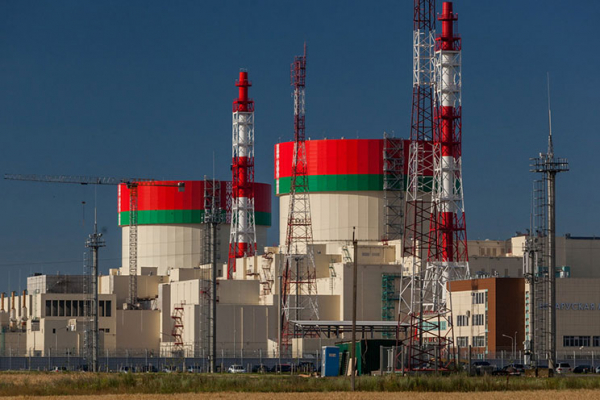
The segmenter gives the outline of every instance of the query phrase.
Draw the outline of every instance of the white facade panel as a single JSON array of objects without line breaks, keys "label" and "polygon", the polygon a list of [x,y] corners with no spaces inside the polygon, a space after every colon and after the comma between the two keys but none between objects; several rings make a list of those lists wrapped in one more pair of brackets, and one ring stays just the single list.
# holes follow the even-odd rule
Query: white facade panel
[{"label": "white facade panel", "polygon": [[[168,269],[183,268],[195,268],[200,264],[204,255],[205,224],[161,224],[159,225],[138,225],[138,272],[140,267],[156,267],[158,275],[167,275]],[[218,230],[219,249],[218,250],[219,260],[225,262],[228,256],[229,226],[223,225]],[[122,229],[122,266],[127,266],[120,271],[123,275],[128,274],[129,258],[129,227],[125,225]],[[266,244],[267,226],[256,226],[257,248],[261,249]]]},{"label": "white facade panel", "polygon": [[[358,191],[354,192],[341,192],[311,193],[310,198],[312,218],[313,236],[314,242],[345,241],[352,240],[353,227],[356,227],[356,233],[359,241],[379,241],[383,237],[384,227],[384,214],[383,191]],[[286,240],[287,222],[287,212],[281,212],[279,221],[280,235],[280,243],[284,244]],[[289,210],[289,195],[279,196],[280,210]]]}]

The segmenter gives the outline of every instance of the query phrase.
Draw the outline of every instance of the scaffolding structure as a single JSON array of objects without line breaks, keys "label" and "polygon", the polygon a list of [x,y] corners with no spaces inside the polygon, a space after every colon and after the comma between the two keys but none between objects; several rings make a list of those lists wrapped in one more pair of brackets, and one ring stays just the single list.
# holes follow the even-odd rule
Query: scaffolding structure
[{"label": "scaffolding structure", "polygon": [[[396,310],[400,296],[399,286],[398,282],[402,279],[402,274],[394,273],[382,273],[382,297],[381,295],[382,308],[381,317],[382,321],[391,321],[395,320],[397,315]],[[395,338],[395,332],[384,332],[381,337],[388,338]]]},{"label": "scaffolding structure", "polygon": [[385,224],[385,232],[384,241],[397,240],[401,238],[403,233],[404,194],[405,188],[404,163],[404,140],[392,137],[384,132],[383,167],[383,180],[384,202]]},{"label": "scaffolding structure", "polygon": [[281,303],[282,314],[281,319],[279,350],[280,355],[288,354],[291,349],[291,340],[298,336],[297,328],[290,320],[318,320],[316,269],[312,245],[312,224],[310,206],[307,162],[305,140],[305,89],[306,67],[306,43],[303,56],[296,56],[291,66],[291,83],[294,88],[294,145],[289,203],[285,249],[285,264],[282,272]]}]

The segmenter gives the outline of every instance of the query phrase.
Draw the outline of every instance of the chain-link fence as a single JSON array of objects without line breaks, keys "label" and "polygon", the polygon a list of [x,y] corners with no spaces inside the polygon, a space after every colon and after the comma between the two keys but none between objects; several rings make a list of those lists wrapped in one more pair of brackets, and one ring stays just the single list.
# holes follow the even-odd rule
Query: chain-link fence
[{"label": "chain-link fence", "polygon": [[[99,371],[109,372],[209,372],[209,360],[207,356],[193,357],[178,357],[164,356],[157,352],[147,349],[124,349],[117,351],[103,351],[98,358]],[[300,358],[285,357],[279,358],[268,357],[267,351],[257,350],[248,351],[240,350],[235,352],[222,350],[217,352],[215,363],[217,372],[227,372],[232,365],[242,366],[243,372],[274,372],[287,373],[310,372],[319,368],[320,364],[320,352],[309,353]],[[55,370],[82,371],[88,370],[88,361],[83,357],[71,356],[72,349],[62,349],[58,348],[47,352],[46,356],[23,355],[17,356],[18,352],[14,349],[6,349],[6,356],[0,356],[0,370],[20,370],[51,371]]]}]

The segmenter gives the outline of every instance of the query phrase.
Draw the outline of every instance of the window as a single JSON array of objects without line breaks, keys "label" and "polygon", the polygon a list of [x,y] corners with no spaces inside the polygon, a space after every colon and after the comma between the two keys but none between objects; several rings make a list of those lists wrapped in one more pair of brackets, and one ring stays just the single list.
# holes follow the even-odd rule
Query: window
[{"label": "window", "polygon": [[[109,300],[104,303],[106,304],[105,315],[107,317],[111,317],[112,305],[112,301]],[[107,331],[108,333],[108,330]]]},{"label": "window", "polygon": [[468,317],[465,315],[458,315],[457,318],[457,326],[467,326],[469,325],[468,321]]},{"label": "window", "polygon": [[64,317],[65,315],[65,301],[63,300],[59,300],[59,316]]},{"label": "window", "polygon": [[77,301],[73,301],[72,308],[72,315],[78,317],[76,316],[80,316],[79,312],[78,307],[79,302]]},{"label": "window", "polygon": [[457,346],[460,347],[468,347],[468,337],[466,336],[462,336],[464,337],[457,337]]},{"label": "window", "polygon": [[476,314],[478,315],[473,315],[473,319],[472,324],[474,326],[480,326],[484,325],[484,314]]},{"label": "window", "polygon": [[46,300],[45,311],[45,316],[47,317],[51,316],[51,312],[52,308],[51,306],[51,302],[50,300]]},{"label": "window", "polygon": [[99,308],[98,313],[99,317],[104,317],[105,315],[104,309],[105,303],[104,301],[99,301]]},{"label": "window", "polygon": [[485,292],[474,292],[472,296],[472,304],[484,304],[485,302]]},{"label": "window", "polygon": [[473,336],[473,347],[485,347],[485,337],[483,336]]},{"label": "window", "polygon": [[595,347],[599,347],[600,345],[600,336],[593,336],[593,346]]},{"label": "window", "polygon": [[64,316],[71,317],[72,315],[71,310],[71,306],[72,302],[69,300],[67,300],[66,303],[66,315]]},{"label": "window", "polygon": [[[563,336],[563,346],[566,347],[589,347],[590,345],[590,336]],[[600,337],[594,337],[594,339],[598,338]]]},{"label": "window", "polygon": [[56,317],[54,316],[58,316],[58,300],[53,300],[52,303],[52,311],[51,316]]}]

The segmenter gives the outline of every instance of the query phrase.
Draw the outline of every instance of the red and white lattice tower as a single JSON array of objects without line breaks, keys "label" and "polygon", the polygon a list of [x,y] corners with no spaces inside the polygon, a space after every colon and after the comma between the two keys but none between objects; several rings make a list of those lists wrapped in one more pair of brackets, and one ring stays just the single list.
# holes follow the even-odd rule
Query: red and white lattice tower
[{"label": "red and white lattice tower", "polygon": [[405,359],[405,363],[397,363],[409,369],[420,364],[420,359],[425,358],[422,353],[422,300],[421,296],[424,270],[426,266],[430,239],[429,224],[434,210],[431,199],[432,187],[433,156],[432,152],[434,132],[434,54],[435,32],[435,0],[414,0],[413,17],[413,87],[411,129],[407,168],[404,221],[403,246],[404,267],[399,308],[399,323],[410,326],[403,344],[405,350],[402,355]]},{"label": "red and white lattice tower", "polygon": [[294,142],[288,219],[285,248],[285,264],[282,274],[282,293],[281,297],[282,307],[280,349],[280,353],[288,353],[290,349],[291,339],[298,336],[293,321],[304,320],[318,320],[318,308],[316,300],[316,270],[312,245],[312,224],[310,207],[307,162],[305,140],[305,89],[306,67],[306,43],[303,56],[296,56],[291,66],[291,83],[294,88]]},{"label": "red and white lattice tower", "polygon": [[457,17],[452,8],[452,2],[444,2],[442,13],[438,18],[442,24],[442,34],[436,38],[435,64],[435,125],[433,147],[434,163],[434,180],[432,198],[436,212],[432,216],[430,227],[431,233],[429,260],[431,272],[436,278],[438,288],[432,287],[435,297],[430,307],[433,311],[449,312],[446,281],[465,278],[469,273],[468,264],[466,226],[463,191],[461,157],[461,130],[462,126],[461,113],[461,40],[455,33],[454,27]]},{"label": "red and white lattice tower", "polygon": [[[408,369],[418,366],[426,360],[436,360],[435,369],[444,368],[443,358],[449,362],[453,345],[451,305],[449,290],[451,281],[469,276],[461,160],[461,41],[454,31],[456,16],[453,12],[451,2],[444,2],[442,14],[438,18],[442,24],[442,34],[435,39],[435,51],[432,58],[433,72],[432,87],[434,91],[433,102],[433,139],[411,147],[409,172],[413,166],[413,174],[409,174],[409,197],[420,192],[414,188],[427,189],[431,192],[430,202],[424,201],[419,220],[421,229],[425,226],[424,214],[429,214],[429,234],[425,239],[425,230],[419,230],[420,242],[413,245],[420,248],[418,258],[413,254],[413,272],[411,280],[411,298],[409,310],[410,327],[407,337]],[[423,175],[414,174],[419,168],[433,170],[433,180],[428,188],[424,183]],[[426,263],[423,262],[425,249],[427,253]],[[423,149],[413,151],[413,147]]]},{"label": "red and white lattice tower", "polygon": [[254,101],[248,97],[248,88],[252,85],[248,80],[248,73],[242,70],[239,74],[239,80],[235,83],[239,90],[238,98],[233,103],[232,165],[231,221],[230,239],[228,260],[227,279],[231,279],[235,271],[237,258],[254,255],[256,251],[255,217],[254,208]]}]

